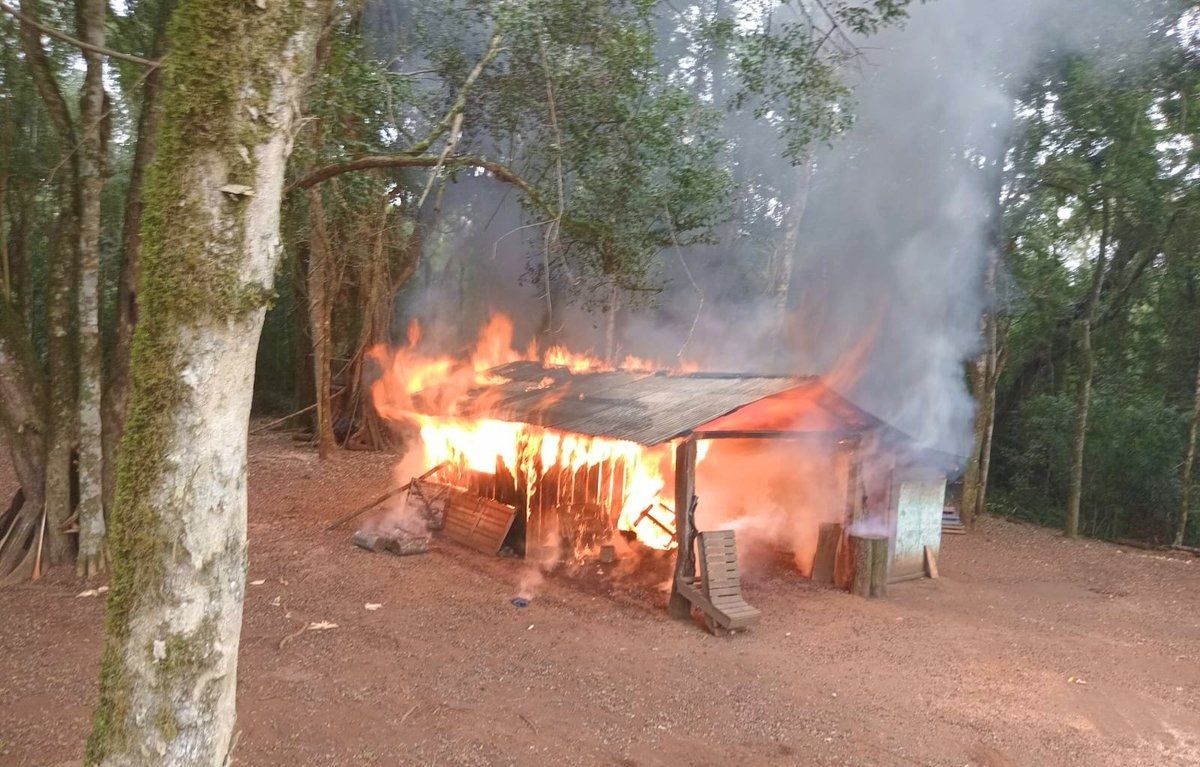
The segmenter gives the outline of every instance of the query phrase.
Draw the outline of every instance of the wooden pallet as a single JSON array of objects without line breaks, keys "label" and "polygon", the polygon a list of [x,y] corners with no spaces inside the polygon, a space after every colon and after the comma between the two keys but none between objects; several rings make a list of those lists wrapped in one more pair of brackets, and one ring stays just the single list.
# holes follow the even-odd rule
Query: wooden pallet
[{"label": "wooden pallet", "polygon": [[481,552],[494,555],[498,553],[510,529],[516,514],[515,508],[484,497],[461,491],[454,491],[446,508],[444,534],[452,540]]},{"label": "wooden pallet", "polygon": [[717,634],[748,628],[758,623],[762,612],[746,603],[741,593],[734,532],[730,530],[701,532],[698,537],[700,565],[698,577],[681,581],[678,585],[678,592],[704,614],[706,624],[712,633]]}]

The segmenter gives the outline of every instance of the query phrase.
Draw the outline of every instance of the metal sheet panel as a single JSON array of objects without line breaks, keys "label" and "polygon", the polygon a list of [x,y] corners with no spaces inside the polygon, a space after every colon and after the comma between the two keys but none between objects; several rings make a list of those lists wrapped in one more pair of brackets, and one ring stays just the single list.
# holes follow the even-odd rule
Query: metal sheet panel
[{"label": "metal sheet panel", "polygon": [[926,480],[904,480],[899,483],[896,512],[896,524],[889,580],[899,580],[921,576],[924,572],[924,547],[928,545],[937,553],[940,546],[942,512],[944,504],[946,483],[944,479]]},{"label": "metal sheet panel", "polygon": [[476,416],[523,422],[569,432],[627,440],[649,445],[663,443],[746,405],[816,380],[809,378],[715,374],[670,375],[665,373],[614,371],[573,374],[563,368],[546,367],[534,362],[516,362],[487,371],[498,383],[472,391],[460,411]]}]

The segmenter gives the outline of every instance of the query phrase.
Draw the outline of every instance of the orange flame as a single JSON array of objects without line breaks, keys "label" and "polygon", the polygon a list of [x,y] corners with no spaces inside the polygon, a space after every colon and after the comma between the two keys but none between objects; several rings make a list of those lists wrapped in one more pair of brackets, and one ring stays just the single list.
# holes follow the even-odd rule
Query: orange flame
[{"label": "orange flame", "polygon": [[[482,330],[468,361],[422,355],[417,350],[421,337],[419,324],[410,325],[407,346],[392,350],[377,346],[370,355],[383,373],[371,388],[376,411],[387,420],[417,427],[425,470],[441,464],[492,475],[501,467],[514,481],[522,477],[531,506],[542,480],[549,472],[621,464],[622,487],[612,489],[610,502],[618,506],[615,529],[632,533],[646,546],[662,550],[673,548],[673,512],[664,492],[673,454],[669,446],[647,447],[628,441],[559,432],[528,424],[473,417],[461,410],[467,395],[475,387],[505,383],[504,379],[489,372],[495,367],[519,360],[539,361],[547,367],[562,367],[574,374],[615,369],[591,354],[573,352],[562,346],[552,346],[539,358],[535,344],[522,353],[513,350],[513,322],[504,314],[493,314]],[[652,361],[629,357],[618,367],[625,370],[644,372],[658,369]],[[547,377],[534,388],[547,388],[554,380]]]}]

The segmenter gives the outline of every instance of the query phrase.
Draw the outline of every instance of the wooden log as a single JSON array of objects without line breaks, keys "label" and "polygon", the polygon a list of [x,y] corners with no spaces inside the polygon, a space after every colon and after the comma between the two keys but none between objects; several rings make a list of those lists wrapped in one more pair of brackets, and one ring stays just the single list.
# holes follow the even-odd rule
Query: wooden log
[{"label": "wooden log", "polygon": [[404,536],[390,539],[386,548],[387,551],[397,556],[407,556],[425,553],[429,550],[430,536]]},{"label": "wooden log", "polygon": [[818,583],[831,584],[834,580],[834,573],[837,553],[843,530],[843,526],[838,523],[825,523],[820,525],[817,546],[811,574],[811,581]]},{"label": "wooden log", "polygon": [[672,617],[683,619],[689,618],[691,613],[691,603],[679,590],[680,581],[689,581],[695,574],[695,563],[692,548],[692,534],[690,512],[695,491],[695,472],[697,457],[697,445],[694,439],[685,439],[676,446],[675,467],[676,560],[668,610]]},{"label": "wooden log", "polygon": [[359,530],[352,536],[352,542],[356,545],[369,551],[377,553],[386,549],[387,545],[387,538],[382,535]]},{"label": "wooden log", "polygon": [[1155,545],[1147,542],[1126,538],[1120,538],[1115,541],[1118,545],[1145,550],[1153,550],[1157,548]]}]

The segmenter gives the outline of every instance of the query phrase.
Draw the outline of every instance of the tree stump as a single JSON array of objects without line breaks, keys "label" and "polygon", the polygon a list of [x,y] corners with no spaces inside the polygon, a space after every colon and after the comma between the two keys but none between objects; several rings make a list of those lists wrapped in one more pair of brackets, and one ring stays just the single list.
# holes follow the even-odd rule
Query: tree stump
[{"label": "tree stump", "polygon": [[851,583],[851,592],[862,597],[881,597],[886,595],[888,541],[887,536],[877,535],[859,535],[851,534],[849,538],[853,561],[853,575]]}]

